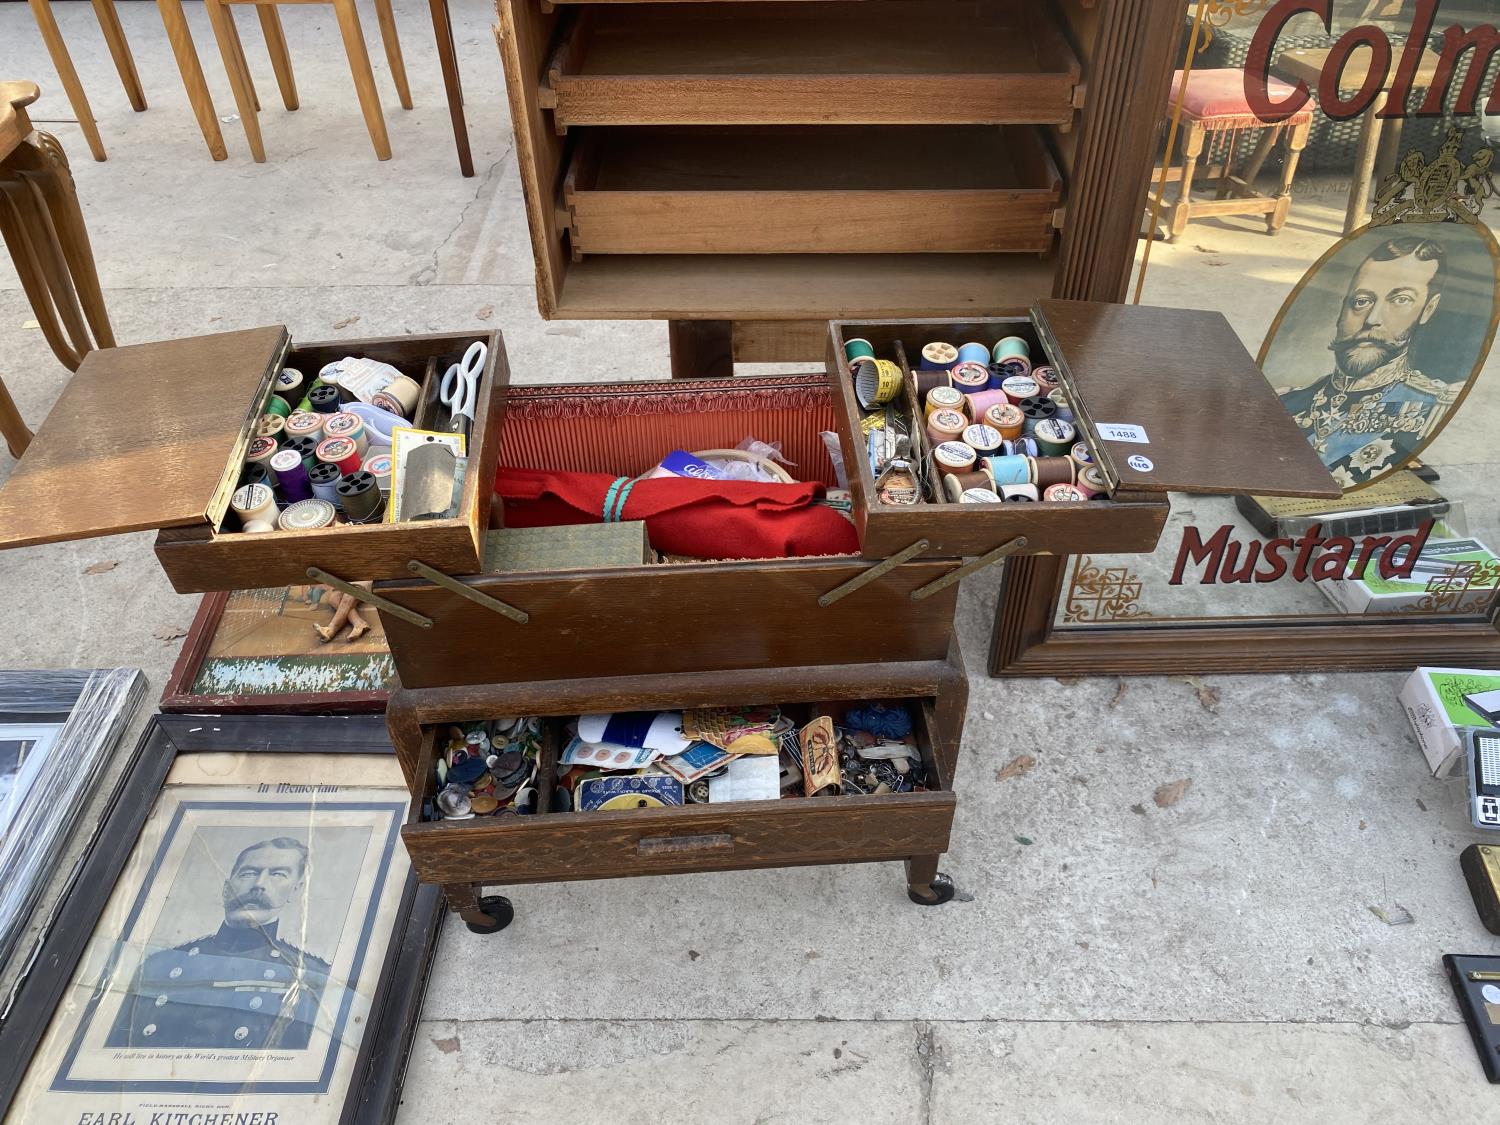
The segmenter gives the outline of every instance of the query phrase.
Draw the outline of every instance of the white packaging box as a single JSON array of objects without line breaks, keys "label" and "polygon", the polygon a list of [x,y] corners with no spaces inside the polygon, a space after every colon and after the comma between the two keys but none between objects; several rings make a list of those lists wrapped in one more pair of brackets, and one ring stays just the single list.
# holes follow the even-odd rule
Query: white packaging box
[{"label": "white packaging box", "polygon": [[1399,698],[1434,777],[1448,777],[1456,767],[1462,769],[1464,730],[1473,727],[1491,729],[1492,724],[1464,703],[1463,695],[1500,688],[1500,670],[1420,667],[1415,670],[1403,686]]}]

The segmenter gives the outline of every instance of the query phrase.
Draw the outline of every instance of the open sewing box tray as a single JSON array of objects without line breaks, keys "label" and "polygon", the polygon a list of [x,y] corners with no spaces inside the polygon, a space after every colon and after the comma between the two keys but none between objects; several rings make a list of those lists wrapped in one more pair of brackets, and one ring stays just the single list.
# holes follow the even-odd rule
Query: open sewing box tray
[{"label": "open sewing box tray", "polygon": [[[283,326],[273,326],[90,352],[70,380],[0,494],[0,549],[157,529],[156,557],[179,593],[256,588],[306,583],[310,566],[351,582],[405,574],[413,558],[450,573],[472,573],[479,568],[481,532],[489,525],[491,483],[499,451],[497,422],[509,376],[500,333],[438,334],[294,344]],[[440,376],[477,339],[489,346],[468,444],[469,465],[456,518],[249,534],[224,528],[229,502],[243,469],[245,452],[281,368],[296,367],[311,380],[323,365],[346,356],[364,356],[390,363],[423,386],[415,423],[420,428],[443,428],[447,415],[437,397]]]},{"label": "open sewing box tray", "polygon": [[[1045,299],[1031,309],[1004,316],[966,319],[835,321],[830,324],[828,363],[838,402],[836,421],[846,457],[863,554],[883,559],[923,539],[927,544],[918,557],[981,556],[1020,536],[1027,539],[1019,554],[1144,553],[1155,549],[1169,511],[1167,492],[1285,495],[1336,498],[1341,492],[1221,313]],[[993,345],[1008,335],[1026,339],[1034,364],[1050,363],[1060,377],[1082,439],[1087,442],[1110,487],[1107,499],[981,505],[941,503],[895,506],[879,502],[860,427],[861,415],[843,345],[850,339],[868,339],[878,357],[907,365],[929,341]],[[1147,440],[1122,441],[1108,436],[1126,426]]]},{"label": "open sewing box tray", "polygon": [[[435,793],[437,736],[449,723],[498,717],[524,707],[517,694],[488,695],[483,687],[464,694],[396,691],[387,718],[414,800],[402,835],[415,871],[424,883],[501,885],[750,868],[909,859],[946,852],[956,803],[952,788],[968,688],[955,650],[950,660],[869,675],[853,667],[812,670],[798,677],[782,676],[774,687],[766,674],[743,684],[723,675],[687,688],[669,678],[654,678],[629,697],[631,708],[660,709],[738,704],[757,696],[776,699],[802,714],[801,704],[846,703],[883,699],[907,703],[931,787],[925,792],[693,804],[665,808],[482,817],[456,821],[423,819],[422,805]],[[538,808],[550,809],[552,769],[562,746],[563,718],[598,710],[605,697],[592,687],[552,693],[520,692],[550,718],[544,729]]]}]

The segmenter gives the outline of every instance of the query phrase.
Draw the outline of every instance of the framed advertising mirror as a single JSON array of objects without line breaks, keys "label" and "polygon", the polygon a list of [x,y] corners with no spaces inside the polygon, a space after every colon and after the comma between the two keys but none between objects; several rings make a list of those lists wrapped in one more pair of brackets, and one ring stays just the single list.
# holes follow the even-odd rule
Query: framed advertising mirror
[{"label": "framed advertising mirror", "polygon": [[[1167,129],[1198,147],[1163,160],[1153,224],[1158,238],[1143,242],[1136,295],[1150,304],[1221,308],[1248,347],[1258,340],[1261,369],[1346,494],[1339,502],[1173,494],[1167,527],[1154,554],[1022,558],[1007,561],[990,658],[992,675],[1125,674],[1409,668],[1424,663],[1487,665],[1500,659],[1500,509],[1492,485],[1500,471],[1500,373],[1491,350],[1500,316],[1500,218],[1491,171],[1500,120],[1481,111],[1500,84],[1500,57],[1463,47],[1474,20],[1458,9],[1437,16],[1434,5],[1303,4],[1298,11],[1251,2],[1192,25]],[[1186,213],[1165,186],[1189,163],[1225,202],[1257,193],[1288,191],[1283,225],[1202,205],[1201,188]],[[1194,118],[1193,70],[1258,112],[1232,129],[1216,131]],[[1304,148],[1266,146],[1266,134],[1311,108]],[[1276,109],[1261,111],[1256,95],[1267,91]]]}]

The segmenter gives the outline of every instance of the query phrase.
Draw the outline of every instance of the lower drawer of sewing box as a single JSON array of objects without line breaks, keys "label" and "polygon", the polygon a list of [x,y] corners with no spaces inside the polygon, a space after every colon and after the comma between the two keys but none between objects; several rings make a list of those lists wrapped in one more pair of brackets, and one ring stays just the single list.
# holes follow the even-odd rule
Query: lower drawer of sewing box
[{"label": "lower drawer of sewing box", "polygon": [[[432,790],[435,729],[425,732],[421,768],[428,789],[415,800],[402,836],[418,879],[425,883],[505,885],[757,868],[897,860],[916,855],[939,854],[947,850],[956,801],[945,769],[933,700],[909,700],[917,741],[934,787],[926,792],[872,796],[847,796],[686,805],[653,810],[549,813],[456,821],[424,821],[421,806]],[[554,736],[543,751],[543,774],[559,743]]]}]

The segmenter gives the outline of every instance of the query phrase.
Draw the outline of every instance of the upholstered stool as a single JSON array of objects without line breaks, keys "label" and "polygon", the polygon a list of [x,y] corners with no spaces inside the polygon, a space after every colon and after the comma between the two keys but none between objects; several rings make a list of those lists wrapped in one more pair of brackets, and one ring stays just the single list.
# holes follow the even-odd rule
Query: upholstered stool
[{"label": "upholstered stool", "polygon": [[[1182,99],[1181,128],[1183,162],[1180,169],[1171,167],[1172,153],[1168,154],[1167,180],[1181,182],[1177,200],[1170,208],[1167,229],[1172,240],[1182,233],[1191,219],[1208,215],[1265,215],[1269,234],[1278,231],[1288,219],[1295,170],[1308,140],[1313,113],[1310,102],[1285,122],[1267,126],[1254,114],[1244,94],[1244,72],[1239,69],[1214,69],[1190,72]],[[1209,137],[1224,135],[1222,164],[1208,166],[1207,175],[1218,180],[1216,199],[1194,201],[1191,196],[1196,169]],[[1278,193],[1271,196],[1256,191],[1254,182],[1276,142],[1285,136],[1286,152]],[[1261,129],[1259,141],[1242,172],[1236,175],[1235,157],[1240,129]],[[1269,84],[1272,101],[1284,99],[1295,91],[1289,84],[1272,79]],[[1169,113],[1183,88],[1183,71],[1174,76],[1169,99]],[[1159,172],[1153,183],[1161,181]]]}]

